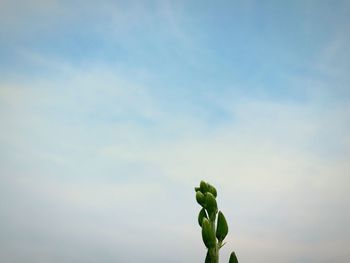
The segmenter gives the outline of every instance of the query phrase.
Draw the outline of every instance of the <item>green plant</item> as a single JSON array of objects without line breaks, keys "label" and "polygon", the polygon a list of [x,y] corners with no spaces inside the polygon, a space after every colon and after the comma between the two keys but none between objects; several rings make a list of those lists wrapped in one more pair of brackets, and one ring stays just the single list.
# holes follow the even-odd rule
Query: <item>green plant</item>
[{"label": "green plant", "polygon": [[[195,187],[196,195],[196,199],[198,203],[202,208],[199,213],[198,218],[198,222],[202,230],[202,238],[205,245],[207,249],[207,255],[206,253],[205,263],[219,263],[219,251],[224,245],[223,241],[228,233],[228,227],[227,222],[222,212],[218,210],[216,199],[217,195],[217,191],[214,186],[206,182],[201,181],[199,187]],[[236,258],[235,252],[232,252],[229,259],[229,263],[238,263],[237,256]]]}]

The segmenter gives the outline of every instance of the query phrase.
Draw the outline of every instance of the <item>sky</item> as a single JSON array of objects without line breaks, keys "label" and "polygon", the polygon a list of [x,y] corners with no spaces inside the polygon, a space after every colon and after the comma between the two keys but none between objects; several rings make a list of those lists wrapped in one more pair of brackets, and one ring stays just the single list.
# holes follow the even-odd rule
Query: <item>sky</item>
[{"label": "sky", "polygon": [[221,262],[228,262],[229,253],[234,249],[241,263],[269,262],[276,263],[344,263],[350,261],[350,33],[350,2],[317,0],[298,1],[197,1],[193,0],[161,1],[0,0],[0,261],[10,263],[96,263],[135,263],[183,263],[204,262],[205,250],[197,220],[199,207],[195,200],[194,188],[203,179],[217,187],[219,208],[225,214],[229,227],[227,243],[221,250]]}]

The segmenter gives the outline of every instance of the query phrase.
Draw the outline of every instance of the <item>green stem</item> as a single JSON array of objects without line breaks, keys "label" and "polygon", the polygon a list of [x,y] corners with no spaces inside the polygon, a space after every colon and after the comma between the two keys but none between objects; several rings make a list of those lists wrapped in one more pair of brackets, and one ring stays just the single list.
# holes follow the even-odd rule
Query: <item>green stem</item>
[{"label": "green stem", "polygon": [[[213,248],[212,252],[214,256],[214,262],[212,263],[219,263],[219,245],[216,240],[215,248]],[[212,229],[214,231],[214,235],[216,230],[215,225],[215,218],[214,220],[210,220],[211,225]]]},{"label": "green stem", "polygon": [[217,256],[218,254],[217,259],[218,259],[217,262],[219,263],[219,251],[222,245],[222,241],[218,241],[217,246]]}]

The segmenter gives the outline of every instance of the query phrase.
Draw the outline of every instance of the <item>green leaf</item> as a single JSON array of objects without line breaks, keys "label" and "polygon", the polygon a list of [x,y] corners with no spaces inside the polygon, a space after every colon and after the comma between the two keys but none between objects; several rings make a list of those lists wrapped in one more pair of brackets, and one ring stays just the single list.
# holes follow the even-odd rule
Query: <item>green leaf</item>
[{"label": "green leaf", "polygon": [[238,263],[237,256],[236,258],[235,252],[232,252],[229,259],[229,263]]},{"label": "green leaf", "polygon": [[219,241],[223,241],[224,239],[228,233],[228,227],[227,222],[222,212],[220,210],[218,214],[217,228],[216,232],[216,236]]}]

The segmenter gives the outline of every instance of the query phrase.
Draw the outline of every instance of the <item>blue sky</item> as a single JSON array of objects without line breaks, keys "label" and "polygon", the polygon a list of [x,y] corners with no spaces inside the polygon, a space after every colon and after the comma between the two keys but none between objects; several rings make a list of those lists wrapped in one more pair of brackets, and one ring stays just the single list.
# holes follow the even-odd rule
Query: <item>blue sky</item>
[{"label": "blue sky", "polygon": [[170,262],[204,262],[205,251],[196,219],[199,208],[195,201],[193,188],[202,178],[217,186],[219,206],[227,217],[230,229],[227,245],[222,249],[222,260],[226,261],[232,248],[236,251],[241,262],[256,262],[262,259],[271,262],[301,263],[344,262],[349,261],[350,146],[350,38],[348,33],[350,5],[348,1],[143,1],[28,1],[0,1],[0,258],[4,262]]}]

